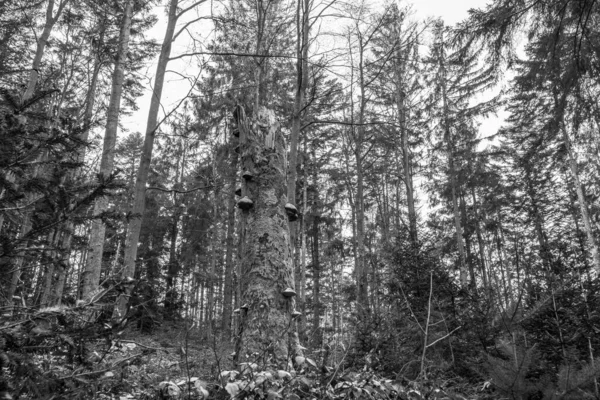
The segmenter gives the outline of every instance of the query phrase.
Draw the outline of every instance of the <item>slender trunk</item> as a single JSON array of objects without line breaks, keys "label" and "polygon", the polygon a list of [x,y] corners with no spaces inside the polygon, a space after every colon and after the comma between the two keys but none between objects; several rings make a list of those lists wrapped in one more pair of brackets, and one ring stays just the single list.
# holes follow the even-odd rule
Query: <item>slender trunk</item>
[{"label": "slender trunk", "polygon": [[29,213],[26,213],[19,232],[18,238],[24,243],[19,246],[22,248],[17,254],[12,267],[13,272],[12,273],[10,285],[6,296],[7,302],[10,304],[19,284],[22,272],[24,260],[26,256],[24,249],[26,248],[29,241],[23,238],[30,232],[32,226]]},{"label": "slender trunk", "polygon": [[67,278],[67,274],[70,269],[70,265],[69,258],[72,239],[72,232],[70,231],[63,232],[59,247],[57,251],[57,256],[54,261],[55,267],[58,270],[56,280],[56,284],[53,286],[49,304],[52,306],[61,304],[64,289]]},{"label": "slender trunk", "polygon": [[396,56],[394,59],[394,71],[396,83],[396,105],[398,112],[399,126],[400,132],[402,160],[402,168],[406,192],[406,196],[408,211],[410,240],[414,247],[418,242],[417,219],[415,207],[414,190],[411,161],[411,151],[407,126],[406,115],[407,114],[405,84],[403,80],[404,76],[404,64],[402,60],[407,59],[402,55],[401,42],[401,21],[398,21],[396,28],[396,38],[398,46],[395,52]]},{"label": "slender trunk", "polygon": [[503,255],[503,245],[501,240],[500,233],[501,228],[499,226],[494,233],[496,244],[496,249],[499,261],[500,268],[503,288],[505,304],[506,308],[510,305],[510,301],[512,297],[511,289],[509,279],[509,271],[507,265],[506,267],[505,259]]},{"label": "slender trunk", "polygon": [[463,239],[463,235],[458,202],[458,193],[457,172],[455,166],[455,156],[453,136],[451,131],[449,113],[447,94],[446,82],[445,61],[442,56],[440,59],[440,67],[442,71],[441,76],[441,82],[443,109],[444,131],[444,138],[446,145],[449,165],[449,169],[451,192],[452,207],[454,216],[455,234],[459,256],[460,285],[465,289],[468,284],[468,274]]},{"label": "slender trunk", "polygon": [[42,280],[42,285],[38,302],[38,306],[44,307],[48,306],[54,275],[54,263],[50,261],[54,258],[58,237],[58,233],[56,230],[52,230],[48,235],[47,242],[47,248],[42,257],[42,264],[41,268],[44,270]]},{"label": "slender trunk", "polygon": [[218,254],[218,244],[220,237],[217,220],[219,212],[218,204],[219,200],[218,190],[214,190],[213,213],[213,227],[211,230],[211,254],[210,267],[207,281],[208,285],[207,314],[207,318],[208,322],[207,327],[207,337],[211,337],[212,333],[212,329],[215,311],[215,285],[217,278],[216,265]]},{"label": "slender trunk", "polygon": [[356,201],[356,224],[357,258],[356,272],[357,284],[357,304],[359,313],[369,313],[368,283],[368,271],[365,259],[365,239],[364,188],[364,173],[363,158],[364,160],[363,148],[365,137],[365,130],[364,126],[366,107],[367,102],[364,69],[364,52],[365,50],[362,36],[359,31],[359,77],[360,105],[358,117],[358,122],[357,135],[355,143],[355,154],[357,182]]},{"label": "slender trunk", "polygon": [[[151,99],[146,128],[146,133],[135,184],[133,205],[131,213],[134,217],[130,221],[128,227],[124,258],[124,266],[122,274],[123,279],[133,278],[135,271],[135,264],[137,256],[138,245],[145,206],[146,187],[152,156],[154,141],[158,125],[158,114],[160,107],[166,69],[169,59],[176,25],[178,18],[178,0],[171,0],[169,8],[167,27],[160,53],[156,71],[153,93]],[[130,293],[126,291],[117,301],[114,311],[115,315],[124,315]]]},{"label": "slender trunk", "polygon": [[[128,0],[125,5],[119,37],[119,46],[112,79],[112,86],[109,106],[107,112],[107,119],[102,156],[100,166],[100,175],[103,180],[108,178],[113,173],[114,159],[121,100],[129,42],[133,7],[133,0]],[[90,237],[90,247],[88,260],[82,278],[82,298],[86,299],[99,286],[105,235],[105,225],[101,218],[101,214],[108,210],[108,199],[104,196],[96,199],[94,206],[94,215],[96,219],[93,222]]]},{"label": "slender trunk", "polygon": [[[588,203],[584,192],[584,188],[580,178],[579,169],[572,147],[571,140],[566,130],[565,123],[562,124],[562,131],[564,143],[567,151],[569,169],[571,173],[578,200],[581,215],[588,244],[588,250],[590,254],[594,268],[598,274],[600,272],[600,253],[596,239],[594,235],[591,219],[589,213]],[[575,124],[577,129],[578,124],[577,121]]]},{"label": "slender trunk", "polygon": [[547,243],[547,237],[543,229],[544,223],[543,215],[538,202],[535,189],[532,180],[530,166],[526,166],[525,177],[526,190],[531,204],[531,208],[530,212],[533,216],[533,220],[540,253],[540,257],[546,273],[552,272],[552,256]]},{"label": "slender trunk", "polygon": [[486,266],[485,259],[485,245],[482,234],[480,226],[480,216],[474,187],[471,187],[471,193],[472,197],[475,216],[475,226],[477,238],[479,254],[480,262],[480,266],[484,288],[488,291],[489,289],[489,283]]},{"label": "slender trunk", "polygon": [[[303,195],[302,204],[303,205],[301,222],[300,226],[301,242],[300,271],[300,288],[298,306],[302,314],[301,318],[298,325],[299,336],[302,341],[306,340],[307,319],[306,316],[306,256],[307,252],[306,239],[306,216],[308,211],[307,202],[307,178],[306,174],[307,166],[305,162],[304,168],[303,191],[302,190]],[[306,141],[304,145],[305,150],[304,152],[306,155]]]},{"label": "slender trunk", "polygon": [[[473,263],[473,258],[471,248],[470,235],[465,228],[464,236],[464,240],[466,249],[466,260],[470,278],[470,285],[473,290],[477,289],[476,288],[476,278],[475,271]],[[461,221],[462,225],[466,227],[468,220],[467,214],[466,203],[463,195],[461,193],[460,199]]]},{"label": "slender trunk", "polygon": [[[305,95],[308,82],[308,44],[309,25],[308,21],[310,8],[309,0],[298,0],[297,4],[296,21],[297,34],[296,39],[296,86],[292,119],[292,126],[290,138],[290,146],[287,176],[287,194],[288,202],[296,206],[297,157],[302,118],[301,117],[305,101]],[[290,237],[292,245],[295,274],[296,290],[299,294],[302,294],[302,277],[304,264],[298,261],[299,252],[303,251],[297,248],[298,242],[297,237],[299,232],[298,227],[304,222],[304,215],[302,215],[300,223],[293,221],[289,221]],[[299,317],[300,335],[303,335],[306,322],[306,317],[303,315]],[[300,310],[304,310],[303,296],[299,295],[297,303]],[[303,235],[302,229],[299,235]]]},{"label": "slender trunk", "polygon": [[54,13],[55,0],[49,0],[46,10],[45,24],[42,32],[37,41],[36,50],[31,69],[27,83],[26,89],[22,96],[22,104],[32,98],[39,78],[39,71],[44,53],[49,37],[54,25],[60,16],[64,8],[67,4],[69,0],[60,0],[55,16]]},{"label": "slender trunk", "polygon": [[230,339],[231,333],[232,303],[234,284],[233,286],[234,254],[234,240],[235,218],[235,207],[236,173],[238,162],[238,154],[232,151],[231,158],[231,178],[230,182],[231,192],[229,196],[227,215],[226,249],[225,258],[225,264],[223,312],[223,317],[221,326],[222,334],[222,339]]},{"label": "slender trunk", "polygon": [[[319,232],[320,212],[317,202],[318,202],[317,196],[318,190],[315,190],[315,200],[313,203],[312,240],[313,293],[313,325],[314,339],[313,339],[315,348],[319,348],[322,342],[322,333],[320,327],[321,306],[320,291],[321,268],[319,256],[319,244],[320,236]],[[316,178],[316,170],[315,172],[315,180]]]},{"label": "slender trunk", "polygon": [[175,209],[172,218],[170,237],[169,258],[166,279],[166,289],[164,305],[167,314],[174,318],[174,313],[177,312],[176,308],[177,298],[178,296],[176,288],[176,281],[179,270],[179,263],[177,257],[177,242],[179,230],[179,226],[180,210],[179,203],[175,202]]}]

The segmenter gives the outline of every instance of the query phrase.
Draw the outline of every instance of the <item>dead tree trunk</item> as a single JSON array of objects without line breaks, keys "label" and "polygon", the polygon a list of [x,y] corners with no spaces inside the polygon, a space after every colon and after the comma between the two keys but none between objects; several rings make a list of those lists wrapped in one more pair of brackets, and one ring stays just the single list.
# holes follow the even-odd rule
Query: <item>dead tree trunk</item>
[{"label": "dead tree trunk", "polygon": [[294,337],[293,313],[295,309],[294,294],[294,275],[287,217],[285,206],[287,202],[286,187],[286,148],[280,128],[273,112],[261,107],[249,122],[240,117],[240,135],[244,183],[243,196],[238,205],[246,215],[246,228],[241,270],[244,280],[241,304],[241,324],[236,347],[235,362],[247,361],[254,362],[260,366],[275,365],[285,368],[289,362],[289,340]]}]

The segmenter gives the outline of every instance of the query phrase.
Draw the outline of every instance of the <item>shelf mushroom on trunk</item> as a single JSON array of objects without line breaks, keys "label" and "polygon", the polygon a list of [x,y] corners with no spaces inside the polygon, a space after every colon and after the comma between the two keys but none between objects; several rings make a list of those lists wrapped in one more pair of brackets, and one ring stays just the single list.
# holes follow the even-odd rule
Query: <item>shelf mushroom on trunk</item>
[{"label": "shelf mushroom on trunk", "polygon": [[297,209],[293,204],[289,203],[288,202],[285,206],[286,213],[288,217],[288,220],[292,222],[297,220],[298,218],[299,213]]},{"label": "shelf mushroom on trunk", "polygon": [[[250,307],[245,311],[240,307],[240,322],[237,335],[235,363],[252,361],[262,368],[274,366],[284,370],[288,368],[289,360],[296,356],[298,338],[291,313],[295,309],[294,298],[294,273],[287,212],[286,157],[286,145],[278,122],[273,111],[261,107],[254,111],[252,118],[237,123],[242,128],[240,138],[243,196],[238,202],[238,207],[244,211],[242,236],[244,240],[240,255],[241,295],[240,304],[246,304]],[[239,109],[244,120],[243,109]],[[290,348],[294,353],[290,357]]]},{"label": "shelf mushroom on trunk", "polygon": [[248,196],[245,196],[239,200],[237,204],[239,208],[245,211],[247,211],[253,207],[254,203]]}]

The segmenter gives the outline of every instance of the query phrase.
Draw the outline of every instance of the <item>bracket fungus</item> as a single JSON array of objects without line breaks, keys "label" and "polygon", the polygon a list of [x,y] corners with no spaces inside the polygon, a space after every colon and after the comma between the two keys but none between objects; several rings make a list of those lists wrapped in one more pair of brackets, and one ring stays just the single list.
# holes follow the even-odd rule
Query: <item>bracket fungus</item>
[{"label": "bracket fungus", "polygon": [[289,203],[288,202],[285,206],[286,213],[288,217],[288,220],[293,222],[297,220],[299,214],[297,209],[293,204]]},{"label": "bracket fungus", "polygon": [[289,298],[295,296],[296,296],[296,294],[295,290],[289,287],[282,292],[282,293],[284,297]]},{"label": "bracket fungus", "polygon": [[245,196],[239,200],[237,204],[239,208],[246,211],[253,207],[253,201],[247,196]]}]

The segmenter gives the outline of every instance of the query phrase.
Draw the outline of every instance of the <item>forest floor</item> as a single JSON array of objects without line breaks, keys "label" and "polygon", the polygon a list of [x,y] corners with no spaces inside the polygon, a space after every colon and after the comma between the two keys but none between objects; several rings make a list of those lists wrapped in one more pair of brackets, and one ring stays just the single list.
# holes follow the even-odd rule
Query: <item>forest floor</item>
[{"label": "forest floor", "polygon": [[[71,399],[117,400],[246,399],[289,400],[312,399],[432,399],[445,400],[488,399],[477,389],[458,382],[425,380],[409,381],[398,376],[385,378],[366,367],[343,367],[348,347],[333,366],[324,366],[320,350],[305,353],[305,357],[295,357],[293,368],[288,371],[272,369],[259,370],[257,365],[252,363],[240,364],[241,370],[235,368],[231,355],[234,349],[233,342],[206,339],[217,335],[208,335],[206,329],[190,328],[182,321],[164,321],[149,334],[144,334],[131,325],[123,330],[98,322],[80,324],[81,329],[75,329],[77,318],[85,321],[86,311],[57,307],[22,316],[18,322],[6,322],[0,326],[0,400],[25,399],[48,400]],[[465,398],[464,393],[474,394]]]},{"label": "forest floor", "polygon": [[187,330],[183,327],[169,325],[158,329],[151,335],[145,335],[135,331],[126,330],[118,339],[114,339],[111,347],[107,351],[105,343],[101,344],[92,352],[102,359],[102,364],[111,372],[104,383],[99,386],[97,392],[98,399],[155,399],[160,396],[159,387],[161,382],[172,382],[182,389],[181,395],[187,398],[198,398],[193,383],[197,381],[212,382],[220,375],[220,370],[231,364],[231,360],[225,356],[233,351],[233,344],[211,343],[196,329]]}]

